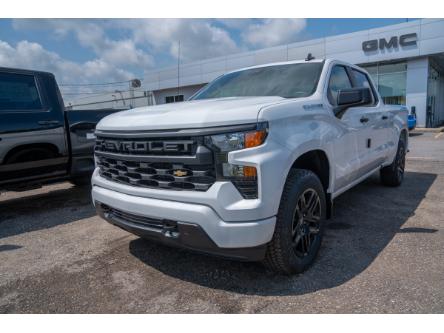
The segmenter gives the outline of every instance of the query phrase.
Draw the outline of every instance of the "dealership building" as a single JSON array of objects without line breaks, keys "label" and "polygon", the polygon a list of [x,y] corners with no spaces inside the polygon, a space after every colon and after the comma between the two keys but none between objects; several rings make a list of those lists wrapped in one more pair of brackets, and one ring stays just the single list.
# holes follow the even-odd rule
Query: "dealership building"
[{"label": "dealership building", "polygon": [[153,93],[156,105],[186,100],[207,83],[226,72],[245,67],[269,63],[305,59],[310,52],[315,58],[334,58],[362,66],[370,73],[385,103],[406,105],[411,110],[415,110],[419,127],[436,127],[444,124],[444,19],[422,19],[384,27],[300,42],[188,63],[147,72],[143,84],[143,89]]}]

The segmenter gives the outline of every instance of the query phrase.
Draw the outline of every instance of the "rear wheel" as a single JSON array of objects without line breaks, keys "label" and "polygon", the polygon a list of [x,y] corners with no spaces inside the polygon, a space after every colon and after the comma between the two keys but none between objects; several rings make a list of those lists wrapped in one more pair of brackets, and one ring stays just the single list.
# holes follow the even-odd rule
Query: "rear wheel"
[{"label": "rear wheel", "polygon": [[397,153],[393,162],[393,163],[388,166],[381,169],[380,174],[381,180],[384,185],[394,187],[401,185],[404,177],[405,161],[406,151],[404,138],[401,137],[398,144],[398,148]]},{"label": "rear wheel", "polygon": [[296,169],[291,170],[286,183],[282,197],[276,223],[275,231],[272,240],[268,245],[264,264],[269,268],[277,272],[287,274],[300,273],[307,269],[313,262],[319,250],[321,244],[323,232],[323,224],[326,214],[326,202],[324,190],[318,177],[312,172],[308,170]]}]

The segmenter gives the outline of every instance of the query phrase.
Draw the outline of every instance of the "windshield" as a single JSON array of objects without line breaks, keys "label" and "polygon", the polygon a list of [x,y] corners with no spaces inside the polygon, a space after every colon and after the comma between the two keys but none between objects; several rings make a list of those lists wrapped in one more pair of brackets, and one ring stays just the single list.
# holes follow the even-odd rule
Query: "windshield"
[{"label": "windshield", "polygon": [[306,97],[314,93],[323,67],[323,63],[302,63],[279,65],[256,68],[226,74],[216,79],[207,85],[192,98],[193,100],[228,97],[259,96],[278,96],[288,98]]}]

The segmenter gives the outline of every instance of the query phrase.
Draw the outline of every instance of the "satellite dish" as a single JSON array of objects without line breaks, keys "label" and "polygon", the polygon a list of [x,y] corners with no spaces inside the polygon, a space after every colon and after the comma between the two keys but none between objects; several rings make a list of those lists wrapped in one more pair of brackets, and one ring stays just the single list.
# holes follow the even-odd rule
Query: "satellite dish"
[{"label": "satellite dish", "polygon": [[131,80],[131,85],[133,88],[137,88],[141,87],[141,80],[139,79],[135,79]]}]

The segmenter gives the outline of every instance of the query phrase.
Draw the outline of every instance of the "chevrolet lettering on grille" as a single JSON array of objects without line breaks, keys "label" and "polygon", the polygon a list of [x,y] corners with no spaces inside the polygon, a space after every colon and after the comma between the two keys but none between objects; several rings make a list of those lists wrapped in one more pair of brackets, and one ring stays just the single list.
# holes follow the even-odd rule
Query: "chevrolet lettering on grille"
[{"label": "chevrolet lettering on grille", "polygon": [[129,153],[133,152],[144,153],[164,153],[171,152],[177,153],[181,152],[186,153],[190,152],[192,148],[194,142],[191,140],[160,141],[128,141],[106,140],[96,140],[96,149],[103,151],[127,152]]}]

